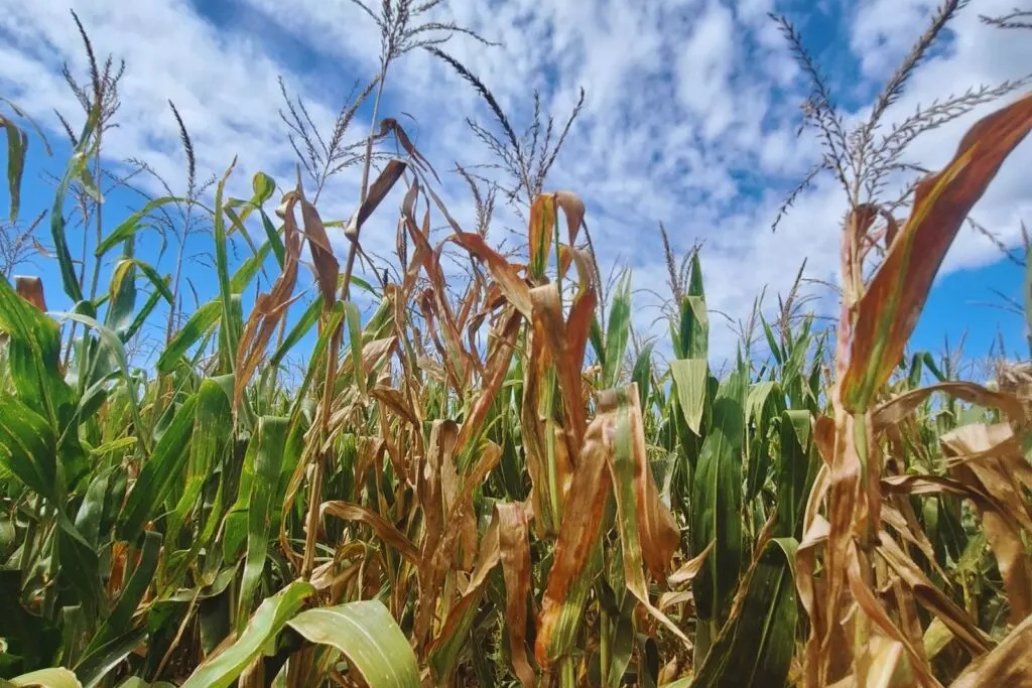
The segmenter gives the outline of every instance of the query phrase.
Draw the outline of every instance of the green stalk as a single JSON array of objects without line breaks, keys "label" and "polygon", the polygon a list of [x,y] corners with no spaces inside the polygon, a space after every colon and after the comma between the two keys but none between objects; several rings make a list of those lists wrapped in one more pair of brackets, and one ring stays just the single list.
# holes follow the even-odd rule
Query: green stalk
[{"label": "green stalk", "polygon": [[573,657],[569,655],[565,655],[560,662],[560,688],[577,688],[575,667]]}]

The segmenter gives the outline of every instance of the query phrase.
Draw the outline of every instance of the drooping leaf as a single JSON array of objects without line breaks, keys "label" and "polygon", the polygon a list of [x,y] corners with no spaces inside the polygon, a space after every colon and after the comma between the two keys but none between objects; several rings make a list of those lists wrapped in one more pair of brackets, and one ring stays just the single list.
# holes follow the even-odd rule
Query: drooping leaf
[{"label": "drooping leaf", "polygon": [[1008,633],[1001,643],[989,652],[975,659],[950,686],[950,688],[980,688],[984,686],[1024,686],[1032,684],[1032,657],[1027,650],[1032,642],[1032,616],[1026,618]]},{"label": "drooping leaf", "polygon": [[191,199],[178,197],[166,196],[149,201],[144,207],[132,214],[120,224],[106,237],[101,242],[94,250],[94,255],[99,258],[105,255],[116,246],[133,237],[143,226],[142,221],[150,215],[153,211],[170,204],[185,204],[194,203]]},{"label": "drooping leaf", "polygon": [[208,658],[195,669],[181,688],[226,688],[234,683],[239,676],[260,654],[267,643],[278,635],[285,625],[295,616],[307,599],[315,593],[314,587],[306,581],[297,580],[290,583],[274,595],[264,600],[235,641],[222,651]]},{"label": "drooping leaf", "polygon": [[387,688],[419,688],[420,680],[416,658],[407,639],[384,605],[376,600],[351,602],[333,607],[308,609],[287,622],[289,626],[311,642],[332,647],[340,652],[363,679],[366,685]]},{"label": "drooping leaf", "polygon": [[19,688],[82,688],[82,685],[76,677],[74,673],[64,668],[47,668],[21,675],[12,679],[9,683]]},{"label": "drooping leaf", "polygon": [[303,222],[303,231],[307,239],[315,267],[316,277],[325,307],[332,306],[336,298],[336,289],[339,273],[339,264],[333,252],[326,229],[316,208],[304,198],[298,190]]},{"label": "drooping leaf", "polygon": [[11,223],[17,222],[20,208],[20,202],[21,184],[28,145],[28,135],[8,118],[0,116],[0,124],[5,128],[7,140],[8,165],[7,170],[8,188],[10,200],[9,218]]},{"label": "drooping leaf", "polygon": [[963,138],[953,159],[941,172],[925,179],[917,187],[910,217],[892,244],[885,259],[866,287],[857,309],[849,352],[849,365],[841,382],[843,401],[849,411],[862,411],[868,408],[875,393],[889,378],[900,360],[907,340],[916,323],[934,278],[948,249],[970,210],[982,195],[1006,158],[1032,129],[1032,93],[978,121]]},{"label": "drooping leaf", "polygon": [[647,455],[637,391],[633,384],[628,388],[606,391],[599,399],[599,417],[608,420],[612,446],[607,456],[612,477],[623,556],[623,573],[627,589],[649,613],[690,648],[691,642],[681,629],[651,602],[645,574],[649,573],[656,579],[663,580],[667,576],[671,558],[680,541],[680,535],[677,524],[669,510],[659,499],[659,494]]}]

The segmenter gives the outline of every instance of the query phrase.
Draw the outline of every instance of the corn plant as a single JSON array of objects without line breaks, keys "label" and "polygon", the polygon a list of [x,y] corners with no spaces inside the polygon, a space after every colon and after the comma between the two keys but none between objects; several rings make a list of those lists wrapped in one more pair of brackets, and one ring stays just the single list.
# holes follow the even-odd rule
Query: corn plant
[{"label": "corn plant", "polygon": [[[1002,363],[993,385],[962,381],[951,363],[905,346],[943,256],[970,209],[1032,126],[1032,95],[1024,95],[974,125],[945,169],[919,182],[905,222],[872,198],[852,196],[843,235],[842,316],[829,328],[790,294],[775,318],[754,317],[766,355],[758,356],[748,331],[723,372],[715,363],[701,252],[671,264],[669,336],[640,346],[634,332],[632,274],[622,274],[604,300],[580,197],[527,184],[525,251],[504,255],[489,239],[490,212],[457,219],[439,198],[437,173],[394,118],[383,119],[357,144],[342,139],[354,109],[342,109],[340,138],[323,148],[299,100],[285,114],[301,154],[311,139],[306,178],[285,186],[258,172],[249,198],[229,197],[232,165],[205,194],[159,197],[110,227],[107,212],[90,253],[108,286],[84,290],[63,209],[93,180],[105,99],[86,98],[87,119],[56,193],[49,227],[69,311],[47,312],[45,292],[59,287],[25,276],[0,279],[0,672],[4,684],[58,686],[532,686],[1025,685],[1032,677],[1025,651],[1032,627],[1028,438],[1032,375],[1026,366]],[[185,205],[209,226],[215,290],[179,325],[180,279],[136,254],[137,239],[155,213]],[[394,190],[399,191],[395,279],[363,280],[361,231]],[[406,3],[386,2],[375,19],[386,45],[375,87],[381,92],[389,63],[415,45]],[[349,219],[324,218],[316,202],[343,161],[368,170]],[[151,361],[126,353],[146,322],[177,325]],[[10,186],[18,188],[27,132],[7,119]],[[871,150],[874,130],[839,139],[833,112],[823,103],[815,115],[833,141]],[[879,190],[883,170],[867,172],[851,189]],[[848,173],[847,158],[828,157],[821,167]],[[344,262],[333,251],[334,231],[349,242]],[[449,258],[459,256],[470,272],[456,275]],[[304,288],[306,255],[311,255],[312,289]]]}]

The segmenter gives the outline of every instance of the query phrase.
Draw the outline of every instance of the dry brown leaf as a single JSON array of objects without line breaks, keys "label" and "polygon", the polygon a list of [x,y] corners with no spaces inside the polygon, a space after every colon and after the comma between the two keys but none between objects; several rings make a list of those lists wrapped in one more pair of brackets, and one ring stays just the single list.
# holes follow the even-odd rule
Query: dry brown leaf
[{"label": "dry brown leaf", "polygon": [[364,201],[345,229],[345,234],[352,242],[357,240],[363,225],[383,200],[396,183],[402,176],[407,166],[403,161],[391,159],[370,187]]},{"label": "dry brown leaf", "polygon": [[339,275],[339,264],[335,256],[324,225],[316,208],[301,195],[300,186],[298,191],[304,225],[303,230],[309,244],[316,272],[316,277],[323,299],[324,310],[330,309],[336,301],[336,291]]},{"label": "dry brown leaf", "polygon": [[713,550],[715,543],[711,542],[703,551],[693,558],[686,562],[667,578],[668,585],[672,587],[689,583],[697,574],[701,568],[706,558]]},{"label": "dry brown leaf", "polygon": [[603,391],[598,398],[598,416],[604,419],[606,427],[603,437],[614,488],[616,492],[617,518],[623,554],[623,568],[626,587],[634,595],[645,610],[690,648],[694,645],[681,629],[651,602],[645,575],[645,568],[658,580],[665,580],[671,557],[680,542],[680,534],[675,520],[667,507],[661,503],[646,452],[637,384],[633,383],[627,388]]},{"label": "dry brown leaf", "polygon": [[384,386],[377,386],[370,390],[370,396],[378,401],[386,407],[390,409],[406,421],[418,426],[419,421],[403,392],[397,389]]},{"label": "dry brown leaf", "polygon": [[605,504],[609,494],[610,476],[607,466],[605,433],[611,430],[613,418],[601,413],[589,424],[564,510],[539,617],[535,653],[539,664],[545,668],[550,661],[548,649],[550,645],[571,587],[583,571],[592,549],[596,544],[602,523]]},{"label": "dry brown leaf", "polygon": [[989,650],[992,646],[992,641],[977,625],[968,614],[949,598],[918,568],[887,533],[882,530],[879,534],[879,545],[877,552],[900,578],[915,597],[919,603],[942,620],[973,655],[977,656]]},{"label": "dry brown leaf", "polygon": [[286,315],[287,308],[292,301],[292,295],[296,282],[301,249],[301,236],[296,223],[294,208],[299,199],[298,192],[291,192],[284,197],[283,203],[277,212],[284,220],[284,255],[283,268],[269,292],[258,296],[254,307],[241,333],[236,354],[233,402],[234,410],[238,408],[244,392],[251,378],[264,359],[267,346],[280,323]]},{"label": "dry brown leaf", "polygon": [[1027,688],[1032,687],[1032,653],[1028,652],[1032,644],[1032,617],[1028,617],[1017,626],[991,651],[974,660],[949,687],[952,688]]},{"label": "dry brown leaf", "polygon": [[19,296],[20,296],[39,310],[43,312],[47,311],[42,281],[39,277],[31,276],[15,276],[15,289]]},{"label": "dry brown leaf", "polygon": [[526,642],[527,618],[527,604],[531,597],[531,564],[529,544],[529,530],[527,516],[519,503],[510,503],[496,505],[496,513],[499,523],[499,540],[500,558],[506,590],[506,623],[510,644],[510,655],[514,670],[524,688],[534,687],[536,680],[535,672],[529,662]]},{"label": "dry brown leaf", "polygon": [[[913,646],[905,633],[895,624],[871,589],[864,577],[864,569],[869,567],[860,562],[860,555],[854,543],[847,549],[847,576],[849,587],[857,604],[868,619],[874,623],[878,630],[891,640],[899,643],[911,660],[911,667],[916,674],[916,678],[921,685],[937,687],[942,685],[931,673],[931,669],[923,659],[921,652]],[[870,671],[870,647],[864,647],[866,657],[854,658],[854,666],[864,672]],[[867,686],[872,677],[861,674],[857,675],[858,684]]]},{"label": "dry brown leaf", "polygon": [[1025,405],[1020,399],[1012,395],[990,390],[974,383],[958,381],[949,381],[909,391],[882,404],[872,413],[872,420],[876,433],[889,426],[897,424],[920,406],[927,398],[936,393],[946,394],[980,406],[999,409],[1016,421],[1022,421],[1025,416]]},{"label": "dry brown leaf", "polygon": [[1032,129],[1032,93],[978,121],[964,136],[952,161],[939,173],[923,180],[916,188],[911,216],[895,238],[884,260],[866,287],[857,307],[846,360],[839,362],[846,365],[845,375],[840,376],[841,400],[850,411],[863,412],[896,367],[944,256],[971,208],[979,199],[1008,155]]},{"label": "dry brown leaf", "polygon": [[492,276],[507,300],[528,320],[531,316],[531,305],[529,288],[514,266],[487,244],[483,237],[474,233],[463,232],[452,235],[451,240],[466,249],[469,253],[485,262]]},{"label": "dry brown leaf", "polygon": [[456,451],[461,453],[468,445],[483,429],[485,420],[508,373],[515,347],[517,335],[523,318],[519,312],[513,311],[506,319],[500,331],[493,333],[487,355],[488,367],[479,386],[480,391],[467,416],[463,421],[456,444]]},{"label": "dry brown leaf", "polygon": [[420,594],[413,629],[413,635],[418,646],[422,646],[429,634],[449,561],[439,554],[439,545],[445,530],[445,519],[443,491],[441,483],[442,465],[452,462],[452,454],[458,431],[457,425],[451,420],[438,420],[433,423],[427,454],[421,466],[417,466],[417,496],[423,516],[424,532],[420,555],[421,564],[418,571]]},{"label": "dry brown leaf", "polygon": [[363,506],[342,501],[330,501],[323,503],[320,507],[321,514],[335,517],[343,520],[360,522],[365,524],[371,528],[378,539],[398,551],[407,561],[415,566],[419,565],[419,551],[403,533],[380,515]]},{"label": "dry brown leaf", "polygon": [[1032,518],[1029,514],[1029,506],[1016,475],[1021,472],[1018,467],[1029,467],[1010,426],[1004,424],[988,426],[981,423],[964,426],[942,436],[941,440],[949,455],[963,460],[951,469],[957,480],[991,496],[992,500],[974,500],[988,542],[997,560],[1007,594],[1011,622],[1016,624],[1032,613],[1032,561],[1027,552],[1021,530],[1032,533]]}]

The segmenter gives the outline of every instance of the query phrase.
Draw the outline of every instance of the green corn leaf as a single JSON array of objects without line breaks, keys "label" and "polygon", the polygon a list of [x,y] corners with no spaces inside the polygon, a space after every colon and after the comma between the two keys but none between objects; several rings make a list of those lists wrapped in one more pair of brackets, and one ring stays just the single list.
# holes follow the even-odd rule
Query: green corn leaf
[{"label": "green corn leaf", "polygon": [[132,617],[153,580],[163,539],[161,533],[149,531],[144,534],[139,560],[109,617],[91,641],[87,654],[98,649],[120,635],[131,631]]},{"label": "green corn leaf", "polygon": [[[101,343],[118,364],[119,368],[124,380],[129,381],[130,377],[127,355],[121,339],[111,330],[90,317],[76,313],[54,313],[55,317],[76,321],[96,331],[100,336]],[[136,385],[128,384],[125,388],[135,426],[141,429],[145,427],[140,416],[139,402],[136,397]],[[149,443],[144,435],[140,435],[140,441],[146,451],[149,447]]]},{"label": "green corn leaf", "polygon": [[793,538],[775,538],[767,544],[750,580],[740,615],[725,627],[690,684],[694,688],[720,687],[724,688],[785,686],[795,646],[796,627],[798,612],[794,574],[795,555],[798,544]]},{"label": "green corn leaf", "polygon": [[181,688],[226,688],[234,683],[239,676],[261,653],[264,646],[278,635],[289,620],[295,616],[307,599],[315,593],[314,587],[308,582],[298,580],[289,584],[274,595],[264,600],[235,642],[223,651],[209,658],[196,668]]},{"label": "green corn leaf", "polygon": [[141,626],[133,629],[109,641],[93,650],[75,666],[75,671],[86,688],[96,688],[103,685],[108,674],[121,665],[132,652],[141,646],[148,636],[146,627]]},{"label": "green corn leaf", "polygon": [[706,303],[703,297],[686,296],[681,304],[681,325],[677,341],[681,349],[679,358],[708,358],[708,315]]},{"label": "green corn leaf", "polygon": [[267,242],[259,247],[257,251],[241,263],[229,281],[229,288],[231,293],[235,295],[242,293],[245,288],[249,285],[263,265],[272,247],[270,243]]},{"label": "green corn leaf", "polygon": [[62,488],[58,482],[57,462],[54,432],[46,420],[15,397],[0,395],[0,464],[4,471],[16,477],[29,488],[59,505]]},{"label": "green corn leaf", "polygon": [[131,677],[119,684],[117,688],[175,688],[175,685],[171,683],[163,681],[155,682],[151,683],[137,677]]},{"label": "green corn leaf", "polygon": [[634,648],[635,633],[634,614],[637,602],[633,595],[624,594],[622,604],[618,610],[618,614],[611,622],[612,633],[609,644],[610,659],[607,669],[605,685],[610,688],[616,688],[623,684],[623,678],[632,656]]},{"label": "green corn leaf", "polygon": [[93,133],[98,125],[100,116],[99,108],[93,108],[88,116],[71,157],[57,188],[51,211],[51,230],[54,249],[59,264],[64,291],[73,303],[78,303],[84,300],[74,262],[67,241],[64,208],[65,197],[73,181],[82,179],[87,170],[87,166],[95,151],[95,144]]},{"label": "green corn leaf", "polygon": [[[160,301],[163,297],[163,291],[157,290],[150,294],[142,306],[135,315],[132,322],[125,328],[118,333],[123,342],[129,342],[141,329],[148,320]],[[162,283],[167,290],[171,279],[167,276]]]},{"label": "green corn leaf", "polygon": [[[99,544],[101,529],[101,521],[104,515],[105,500],[108,492],[111,487],[114,467],[96,473],[91,479],[82,502],[76,514],[75,525],[84,538],[94,546]],[[103,455],[107,450],[103,446],[98,454],[97,450],[90,451],[92,456]]]},{"label": "green corn leaf", "polygon": [[365,379],[362,354],[363,346],[359,312],[357,306],[352,302],[346,302],[345,307],[345,319],[347,324],[351,346],[351,357],[356,383],[361,393],[365,394],[367,385]]},{"label": "green corn leaf", "polygon": [[784,395],[779,384],[773,381],[763,381],[752,385],[748,393],[746,423],[750,435],[745,500],[750,503],[763,487],[767,479],[772,459],[770,452],[770,437],[774,424],[774,419],[778,417],[784,406]]},{"label": "green corn leaf", "polygon": [[215,467],[220,465],[233,431],[232,413],[229,398],[219,380],[209,378],[202,381],[197,393],[197,404],[193,431],[190,443],[186,467],[184,489],[174,510],[169,515],[166,533],[166,540],[170,549],[178,546],[179,534],[197,508],[202,489]]},{"label": "green corn leaf", "polygon": [[708,358],[708,314],[703,286],[702,272],[698,252],[693,255],[688,291],[680,305],[680,327],[675,344],[680,345],[680,351],[674,350],[679,358]]},{"label": "green corn leaf", "polygon": [[[74,393],[60,373],[60,331],[57,323],[21,298],[11,287],[4,277],[0,275],[0,330],[9,336],[7,347],[7,364],[11,381],[19,398],[31,409],[45,418],[55,430],[62,430],[71,420],[74,409]],[[67,473],[69,479],[75,474]]]},{"label": "green corn leaf", "polygon": [[924,352],[922,358],[925,366],[939,382],[943,382],[947,380],[947,376],[940,370],[933,357],[930,352]]},{"label": "green corn leaf", "polygon": [[170,341],[158,359],[157,368],[159,372],[167,374],[171,372],[191,347],[205,337],[219,320],[220,316],[220,304],[216,301],[210,301],[197,309],[184,325]]},{"label": "green corn leaf", "polygon": [[280,268],[283,268],[285,260],[285,249],[279,232],[264,210],[260,210],[263,228],[266,234],[268,243],[270,246]]},{"label": "green corn leaf", "polygon": [[162,277],[149,263],[133,258],[126,258],[118,262],[115,268],[115,274],[122,272],[129,273],[131,268],[139,269],[147,279],[155,288],[159,294],[167,303],[172,304],[174,301],[174,296],[168,285],[170,279],[168,276]]},{"label": "green corn leaf", "polygon": [[677,390],[677,396],[684,420],[693,433],[700,435],[707,399],[708,373],[708,361],[704,358],[676,359],[670,362],[670,369],[674,384]]},{"label": "green corn leaf", "polygon": [[317,296],[287,333],[282,342],[269,358],[269,366],[275,368],[279,366],[285,357],[311,330],[318,322],[323,309],[323,302],[321,296]]},{"label": "green corn leaf", "polygon": [[252,184],[254,195],[250,202],[256,206],[260,206],[269,200],[275,192],[276,187],[276,183],[274,179],[263,172],[259,171],[252,177]]},{"label": "green corn leaf", "polygon": [[[166,374],[171,372],[191,347],[206,337],[221,320],[223,304],[220,296],[199,307],[170,341],[158,359],[157,366],[159,372]],[[270,249],[270,245],[266,243],[253,255],[243,262],[228,284],[232,293],[231,301],[244,290],[258,272]],[[239,305],[231,306],[230,311],[240,313]]]},{"label": "green corn leaf", "polygon": [[630,273],[626,273],[620,282],[612,298],[605,340],[605,350],[602,381],[602,389],[608,389],[614,386],[619,375],[625,352],[630,335],[630,317],[631,313],[630,294]]},{"label": "green corn leaf", "polygon": [[123,258],[115,267],[109,284],[107,307],[104,322],[108,327],[116,331],[123,329],[131,323],[135,308],[137,293],[135,280],[136,276],[136,266],[132,258],[134,250],[134,241],[130,238],[124,243]]},{"label": "green corn leaf", "polygon": [[[272,178],[263,172],[257,172],[252,179],[253,196],[247,201],[235,198],[228,199],[224,205],[227,215],[231,220],[233,226],[229,230],[230,235],[236,230],[246,235],[247,231],[244,224],[254,210],[261,212],[263,204],[269,200],[275,192],[276,184]],[[235,211],[241,207],[239,214]]]},{"label": "green corn leaf", "polygon": [[20,199],[21,183],[29,140],[27,134],[6,117],[0,116],[0,124],[5,128],[8,146],[8,167],[7,172],[10,201],[9,219],[11,223],[17,222],[20,208]]},{"label": "green corn leaf", "polygon": [[88,620],[92,622],[98,613],[98,609],[103,599],[103,594],[99,584],[99,561],[95,550],[78,531],[62,509],[56,514],[57,526],[56,548],[59,565],[58,576],[73,589]]},{"label": "green corn leaf", "polygon": [[644,413],[648,413],[650,408],[649,399],[651,386],[652,368],[652,363],[651,356],[654,346],[654,342],[648,342],[641,350],[635,363],[632,374],[632,381],[637,384],[638,388],[640,405]]},{"label": "green corn leaf", "polygon": [[801,537],[803,516],[809,492],[809,487],[815,476],[817,466],[811,459],[811,416],[808,410],[787,410],[782,413],[780,425],[780,459],[778,463],[777,489],[778,517],[774,532],[777,537]]},{"label": "green corn leaf", "polygon": [[257,464],[257,454],[259,446],[258,440],[252,440],[247,446],[240,472],[236,499],[226,515],[222,547],[224,560],[235,561],[240,554],[247,539],[248,519],[249,508]]},{"label": "green corn leaf", "polygon": [[140,228],[145,226],[142,221],[155,210],[169,204],[192,204],[197,202],[187,198],[168,196],[149,201],[143,208],[129,216],[113,231],[99,243],[94,252],[96,257],[102,257],[119,244],[134,237]]},{"label": "green corn leaf", "polygon": [[91,623],[87,620],[82,605],[64,605],[58,612],[58,617],[63,637],[62,642],[62,663],[72,664],[79,655],[92,627]]},{"label": "green corn leaf", "polygon": [[332,647],[341,652],[367,685],[379,688],[419,688],[420,677],[415,655],[407,639],[384,605],[377,600],[353,602],[333,607],[312,609],[302,612],[287,624],[311,642]]},{"label": "green corn leaf", "polygon": [[715,546],[692,583],[699,619],[722,623],[728,612],[731,600],[736,588],[743,558],[742,525],[740,517],[742,500],[742,479],[741,454],[744,430],[746,379],[740,367],[722,383],[714,401],[712,425],[703,444],[692,486],[691,521],[692,553],[697,555],[712,542]]},{"label": "green corn leaf", "polygon": [[229,275],[227,250],[228,240],[225,224],[223,198],[225,186],[233,169],[232,164],[216,186],[213,231],[213,239],[215,246],[216,277],[218,282],[223,334],[221,343],[223,348],[221,357],[226,371],[231,373],[235,359],[236,345],[239,338],[239,332],[234,321],[231,299],[232,293]]},{"label": "green corn leaf", "polygon": [[272,527],[272,511],[276,505],[279,480],[288,423],[288,419],[263,416],[259,420],[252,442],[257,444],[257,448],[253,453],[255,464],[247,505],[247,551],[237,614],[238,631],[246,623],[266,560],[268,543],[273,538]]},{"label": "green corn leaf", "polygon": [[589,331],[589,341],[596,356],[600,366],[604,367],[606,363],[604,339],[600,323],[597,317],[593,317],[591,327]]},{"label": "green corn leaf", "polygon": [[779,365],[783,365],[785,356],[774,332],[770,325],[761,314],[760,319],[761,325],[771,354]]},{"label": "green corn leaf", "polygon": [[325,353],[333,333],[345,316],[345,310],[342,302],[338,302],[333,305],[326,318],[326,325],[322,330],[309,358],[309,363],[304,380],[296,393],[296,401],[292,416],[299,416],[302,407],[301,402],[316,376],[323,368],[323,364]]},{"label": "green corn leaf", "polygon": [[120,527],[121,538],[134,543],[142,532],[147,521],[158,514],[176,479],[181,474],[184,462],[188,454],[190,438],[198,399],[197,395],[191,395],[175,412],[171,423],[162,435],[149,459],[144,465],[128,498]]}]

